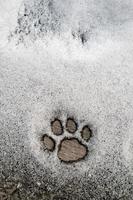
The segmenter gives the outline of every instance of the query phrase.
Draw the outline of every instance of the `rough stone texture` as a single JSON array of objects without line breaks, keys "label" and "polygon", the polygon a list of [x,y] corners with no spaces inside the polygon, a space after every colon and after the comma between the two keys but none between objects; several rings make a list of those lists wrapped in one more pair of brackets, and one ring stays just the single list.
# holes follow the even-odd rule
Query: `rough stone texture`
[{"label": "rough stone texture", "polygon": [[44,135],[43,139],[43,143],[45,148],[50,151],[54,151],[55,147],[55,141],[50,137],[46,135]]},{"label": "rough stone texture", "polygon": [[55,120],[51,122],[51,127],[52,131],[55,135],[59,135],[63,134],[63,128],[60,120],[59,119],[55,119]]},{"label": "rough stone texture", "polygon": [[57,196],[53,197],[53,200],[67,200],[66,197],[62,196]]},{"label": "rough stone texture", "polygon": [[69,118],[68,120],[67,118],[66,126],[66,130],[70,133],[75,133],[77,129],[77,125],[75,121],[73,119]]},{"label": "rough stone texture", "polygon": [[81,132],[81,137],[86,141],[88,141],[92,135],[92,131],[91,130],[88,126],[84,126]]},{"label": "rough stone texture", "polygon": [[7,181],[9,182],[6,182],[2,185],[0,185],[0,200],[11,200],[9,199],[14,200],[18,200],[20,199],[19,196],[18,192],[19,188],[20,183],[19,185],[19,183],[15,183],[11,182]]},{"label": "rough stone texture", "polygon": [[60,159],[65,162],[73,162],[78,161],[82,159],[86,156],[87,152],[87,150],[86,146],[85,146],[78,141],[78,139],[74,138],[69,138],[71,139],[66,138],[65,139],[61,141],[60,147],[58,153],[58,155],[59,159]]}]

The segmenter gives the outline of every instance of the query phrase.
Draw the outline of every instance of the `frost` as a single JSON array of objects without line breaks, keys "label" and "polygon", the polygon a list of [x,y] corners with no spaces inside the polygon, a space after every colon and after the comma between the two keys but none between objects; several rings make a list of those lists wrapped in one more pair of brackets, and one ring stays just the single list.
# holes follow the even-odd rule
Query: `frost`
[{"label": "frost", "polygon": [[[121,197],[123,194],[130,195],[129,189],[130,187],[127,180],[133,173],[133,139],[132,135],[133,113],[133,40],[132,34],[133,32],[133,15],[132,17],[133,1],[127,0],[126,2],[113,0],[102,1],[86,0],[58,0],[48,1],[36,0],[32,1],[28,0],[22,2],[20,1],[11,0],[9,1],[0,1],[0,112],[0,125],[1,131],[0,152],[1,162],[0,166],[3,170],[3,166],[17,168],[23,172],[25,164],[28,169],[31,173],[28,177],[42,175],[42,170],[50,170],[49,176],[56,178],[57,182],[64,184],[68,180],[77,177],[83,181],[94,180],[96,186],[98,191],[101,191],[100,185],[106,182],[113,197]],[[58,160],[56,151],[49,155],[41,149],[40,142],[40,137],[46,133],[55,139],[58,145],[64,136],[57,137],[52,135],[50,127],[51,119],[58,116],[65,123],[67,117],[73,116],[79,124],[79,130],[85,125],[89,123],[92,127],[93,135],[91,141],[88,145],[89,153],[85,160],[73,165],[65,165]],[[102,200],[105,193],[103,185],[102,192],[99,193]],[[86,189],[92,185],[86,182]],[[78,131],[76,137],[80,137]],[[66,130],[64,135],[68,136]],[[119,188],[116,187],[118,181]],[[12,170],[8,169],[8,173]]]}]

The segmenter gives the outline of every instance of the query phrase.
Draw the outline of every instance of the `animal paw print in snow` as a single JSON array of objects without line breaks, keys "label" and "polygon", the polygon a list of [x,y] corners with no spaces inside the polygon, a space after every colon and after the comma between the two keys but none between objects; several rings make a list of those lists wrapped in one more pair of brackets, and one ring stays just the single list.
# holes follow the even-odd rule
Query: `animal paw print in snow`
[{"label": "animal paw print in snow", "polygon": [[[57,152],[57,155],[60,160],[64,162],[76,162],[82,159],[86,156],[88,152],[88,148],[87,147],[82,141],[88,142],[92,135],[92,133],[91,129],[87,125],[83,127],[80,133],[81,139],[82,140],[80,140],[73,136],[71,135],[74,135],[78,129],[78,125],[74,119],[70,118],[68,118],[66,122],[65,128],[68,133],[69,131],[70,137],[66,137],[64,136],[63,140],[60,141]],[[55,120],[51,122],[51,127],[52,133],[58,137],[59,137],[64,134],[64,128],[61,121],[60,120],[56,118]],[[46,134],[44,135],[43,136],[43,144],[48,151],[54,151],[56,146],[56,141],[51,137]]]}]

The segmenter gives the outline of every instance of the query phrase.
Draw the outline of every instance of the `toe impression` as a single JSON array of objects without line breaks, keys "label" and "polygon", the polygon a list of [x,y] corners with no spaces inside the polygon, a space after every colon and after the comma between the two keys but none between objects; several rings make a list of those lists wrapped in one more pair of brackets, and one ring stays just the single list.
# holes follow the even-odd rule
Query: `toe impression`
[{"label": "toe impression", "polygon": [[63,127],[61,121],[59,119],[55,119],[55,120],[51,122],[51,127],[53,134],[58,135],[56,136],[61,135],[63,134]]},{"label": "toe impression", "polygon": [[77,130],[77,123],[73,120],[74,119],[68,118],[66,124],[66,130],[70,133],[75,133]]},{"label": "toe impression", "polygon": [[81,137],[86,141],[87,141],[91,138],[92,134],[92,133],[91,129],[87,126],[84,126],[81,132]]},{"label": "toe impression", "polygon": [[45,148],[49,151],[54,151],[55,147],[55,142],[52,138],[47,135],[44,135],[43,138],[43,143]]}]

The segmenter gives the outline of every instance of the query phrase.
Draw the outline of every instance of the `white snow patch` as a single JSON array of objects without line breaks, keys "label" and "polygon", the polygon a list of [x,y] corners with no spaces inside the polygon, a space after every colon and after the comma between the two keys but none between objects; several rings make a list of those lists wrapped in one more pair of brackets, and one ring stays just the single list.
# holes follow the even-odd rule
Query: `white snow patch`
[{"label": "white snow patch", "polygon": [[[132,148],[132,139],[131,123],[133,123],[133,91],[133,38],[132,40],[133,25],[132,21],[120,27],[116,28],[114,32],[110,29],[99,30],[99,34],[84,46],[78,41],[72,39],[68,33],[64,34],[64,32],[59,36],[47,36],[38,40],[26,48],[22,44],[16,47],[13,42],[3,47],[6,41],[8,31],[14,27],[16,23],[17,12],[20,2],[15,5],[15,0],[11,11],[6,0],[4,5],[1,3],[5,8],[0,7],[3,13],[0,17],[2,24],[0,34],[5,39],[1,42],[1,73],[3,76],[1,79],[1,91],[5,94],[1,96],[1,101],[5,103],[5,113],[11,109],[13,114],[19,109],[24,110],[26,115],[25,126],[28,127],[28,131],[23,133],[25,136],[24,144],[28,147],[30,153],[32,153],[41,165],[52,170],[59,178],[68,177],[72,177],[89,171],[91,175],[96,167],[108,165],[112,167],[114,163],[113,156],[118,160],[121,153],[123,157],[121,161],[125,165],[125,157],[129,168],[132,163],[132,158],[131,154]],[[44,153],[40,145],[40,139],[41,135],[46,133],[56,139],[58,145],[61,138],[52,135],[50,127],[50,120],[55,116],[57,111],[61,111],[59,115],[64,124],[67,116],[72,115],[78,120],[80,130],[86,123],[92,124],[94,135],[90,142],[87,144],[90,152],[84,161],[71,165],[65,165],[59,161],[56,154],[57,150],[52,154]],[[12,21],[8,20],[10,14]],[[112,158],[111,162],[107,161]],[[8,115],[9,118],[13,116]]]}]

